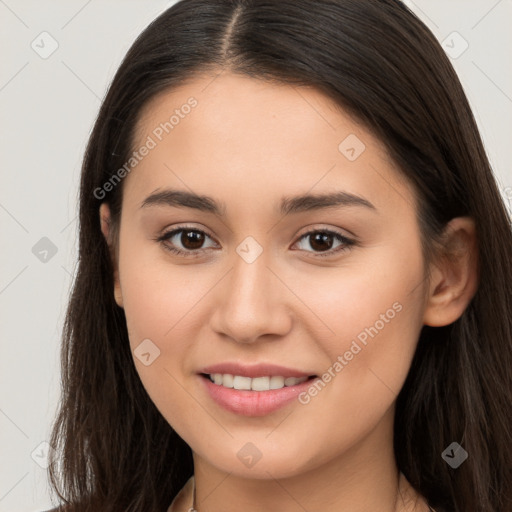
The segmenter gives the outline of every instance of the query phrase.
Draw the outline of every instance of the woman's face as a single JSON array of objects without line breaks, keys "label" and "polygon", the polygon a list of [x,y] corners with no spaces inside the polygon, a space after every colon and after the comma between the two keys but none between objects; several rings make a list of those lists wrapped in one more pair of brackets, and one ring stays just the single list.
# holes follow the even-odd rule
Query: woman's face
[{"label": "woman's face", "polygon": [[[153,100],[145,109],[138,126],[131,171],[125,176],[119,237],[116,300],[124,308],[135,366],[148,393],[164,417],[193,450],[197,458],[223,471],[255,478],[282,477],[296,475],[340,458],[355,463],[364,452],[367,462],[391,439],[394,403],[406,377],[414,353],[424,314],[424,269],[414,193],[387,156],[381,143],[319,92],[225,73],[196,79]],[[282,378],[316,376],[298,384]],[[212,383],[203,373],[226,375]]]}]

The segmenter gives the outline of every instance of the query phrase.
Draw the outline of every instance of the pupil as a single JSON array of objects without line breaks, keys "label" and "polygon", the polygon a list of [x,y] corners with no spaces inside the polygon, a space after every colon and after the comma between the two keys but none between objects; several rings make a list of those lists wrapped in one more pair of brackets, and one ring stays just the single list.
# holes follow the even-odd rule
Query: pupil
[{"label": "pupil", "polygon": [[[320,251],[329,250],[332,246],[332,235],[325,233],[317,233],[312,236],[313,242],[310,242],[311,247]],[[327,247],[325,246],[327,242]]]},{"label": "pupil", "polygon": [[181,238],[181,242],[183,246],[189,249],[197,249],[201,247],[204,241],[203,234],[195,231],[184,231]]}]

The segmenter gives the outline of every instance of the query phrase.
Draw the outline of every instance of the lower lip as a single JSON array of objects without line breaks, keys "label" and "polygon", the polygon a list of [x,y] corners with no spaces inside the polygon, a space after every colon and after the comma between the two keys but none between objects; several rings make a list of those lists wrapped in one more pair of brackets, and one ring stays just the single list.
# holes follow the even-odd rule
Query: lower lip
[{"label": "lower lip", "polygon": [[271,413],[283,407],[295,399],[300,393],[304,391],[314,382],[315,378],[307,380],[299,384],[292,386],[287,386],[279,389],[264,391],[238,390],[213,383],[209,377],[205,377],[201,375],[200,378],[203,382],[211,398],[219,405],[227,410],[240,415],[247,416],[263,416]]}]

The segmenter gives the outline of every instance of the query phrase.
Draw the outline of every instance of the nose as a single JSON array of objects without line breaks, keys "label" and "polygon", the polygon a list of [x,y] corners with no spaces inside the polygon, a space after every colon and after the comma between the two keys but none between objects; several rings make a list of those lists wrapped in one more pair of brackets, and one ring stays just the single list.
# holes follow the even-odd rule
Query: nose
[{"label": "nose", "polygon": [[233,268],[223,279],[215,297],[215,310],[211,318],[211,328],[220,335],[225,335],[239,343],[253,343],[266,335],[266,339],[284,336],[289,332],[292,326],[291,302],[293,295],[283,283],[287,281],[285,276],[278,276],[275,270],[270,268],[270,263],[264,251],[255,261],[249,263],[235,253]]}]

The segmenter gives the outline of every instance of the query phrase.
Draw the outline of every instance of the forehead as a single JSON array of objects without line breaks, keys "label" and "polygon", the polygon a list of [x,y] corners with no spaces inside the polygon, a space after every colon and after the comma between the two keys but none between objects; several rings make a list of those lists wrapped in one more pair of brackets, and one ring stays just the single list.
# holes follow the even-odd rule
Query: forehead
[{"label": "forehead", "polygon": [[[271,151],[276,143],[285,148],[283,141],[293,142],[297,152],[305,141],[306,147],[317,146],[323,140],[330,145],[333,137],[321,137],[326,134],[338,136],[356,131],[384,158],[388,158],[385,146],[354,118],[341,108],[336,102],[314,87],[296,86],[276,81],[265,80],[227,72],[216,74],[198,74],[188,79],[177,88],[161,92],[150,100],[142,109],[136,126],[135,145],[152,132],[158,140],[172,134],[175,139],[193,123],[193,131],[206,142],[212,138],[232,140],[240,144],[242,140],[258,142],[268,141],[274,143],[260,149],[267,152]],[[276,129],[284,128],[277,142],[274,137]],[[189,103],[195,103],[191,109]],[[189,130],[188,136],[193,135]]]},{"label": "forehead", "polygon": [[230,194],[235,190],[267,196],[284,189],[290,193],[323,190],[334,187],[357,188],[368,195],[380,194],[381,198],[411,195],[412,191],[392,162],[383,143],[326,95],[313,87],[300,87],[227,73],[216,75],[198,75],[174,89],[162,92],[147,103],[140,114],[133,146],[135,151],[149,142],[152,147],[136,166],[136,170],[128,176],[129,188],[136,188],[142,195],[170,183],[204,191],[226,185]]}]

